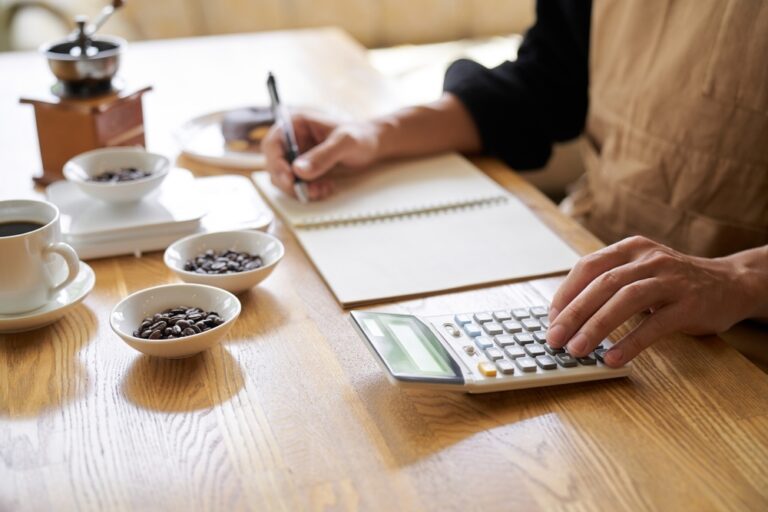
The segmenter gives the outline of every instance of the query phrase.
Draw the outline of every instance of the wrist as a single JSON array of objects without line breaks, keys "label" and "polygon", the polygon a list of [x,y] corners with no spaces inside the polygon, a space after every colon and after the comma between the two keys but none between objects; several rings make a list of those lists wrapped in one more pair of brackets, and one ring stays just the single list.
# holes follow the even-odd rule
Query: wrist
[{"label": "wrist", "polygon": [[730,268],[733,281],[745,298],[745,313],[744,318],[751,318],[768,319],[768,246],[745,251],[721,258],[722,261],[727,262]]}]

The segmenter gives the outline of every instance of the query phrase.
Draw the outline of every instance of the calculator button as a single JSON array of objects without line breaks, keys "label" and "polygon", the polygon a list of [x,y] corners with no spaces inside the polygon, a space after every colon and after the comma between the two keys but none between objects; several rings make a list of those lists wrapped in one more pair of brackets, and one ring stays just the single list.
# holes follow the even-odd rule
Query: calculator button
[{"label": "calculator button", "polygon": [[475,313],[473,316],[475,321],[481,324],[487,322],[489,322],[493,320],[493,318],[490,313]]},{"label": "calculator button", "polygon": [[527,318],[520,321],[527,331],[536,331],[542,329],[542,327],[538,320],[534,318]]},{"label": "calculator button", "polygon": [[517,319],[519,319],[528,318],[530,315],[529,311],[525,308],[516,308],[511,311],[512,316]]},{"label": "calculator button", "polygon": [[510,360],[503,359],[496,361],[496,365],[498,369],[502,374],[509,375],[513,374],[515,365]]},{"label": "calculator button", "polygon": [[541,345],[537,344],[529,344],[525,346],[525,351],[529,356],[534,357],[546,354],[545,351]]},{"label": "calculator button", "polygon": [[456,326],[451,323],[445,323],[443,326],[446,331],[450,335],[457,338],[461,336],[461,332],[456,328]]},{"label": "calculator button", "polygon": [[538,331],[534,333],[533,334],[534,340],[539,343],[545,343],[546,341],[547,332],[545,331]]},{"label": "calculator button", "polygon": [[538,318],[541,317],[547,316],[548,314],[547,308],[543,306],[538,306],[530,308],[530,312],[533,316]]},{"label": "calculator button", "polygon": [[497,311],[493,312],[493,317],[496,321],[501,322],[508,320],[511,320],[511,316],[509,312],[504,310],[500,310],[502,311]]},{"label": "calculator button", "polygon": [[542,369],[547,370],[557,369],[557,364],[551,356],[547,355],[541,355],[536,358],[536,362]]},{"label": "calculator button", "polygon": [[514,338],[518,344],[523,345],[531,343],[534,341],[532,335],[529,333],[519,333],[514,335]]},{"label": "calculator button", "polygon": [[593,352],[596,358],[602,363],[604,363],[604,356],[607,351],[607,349],[602,348],[598,348]]},{"label": "calculator button", "polygon": [[472,322],[471,318],[469,315],[461,314],[456,314],[454,318],[455,322],[460,326],[464,326],[464,325]]},{"label": "calculator button", "polygon": [[560,353],[553,356],[555,361],[562,366],[568,368],[577,366],[577,362],[575,358],[569,354],[565,353]]},{"label": "calculator button", "polygon": [[467,354],[468,355],[472,356],[475,355],[476,351],[474,346],[470,345],[467,345],[463,347],[463,349]]},{"label": "calculator button", "polygon": [[514,359],[520,357],[526,356],[526,353],[523,347],[518,346],[513,346],[505,347],[504,351],[510,359]]},{"label": "calculator button", "polygon": [[552,347],[548,344],[544,344],[543,347],[545,351],[551,355],[561,354],[565,353],[565,349],[561,348],[556,348]]},{"label": "calculator button", "polygon": [[588,356],[576,358],[578,362],[583,365],[588,366],[596,365],[596,359],[594,355],[590,354],[586,355]]},{"label": "calculator button", "polygon": [[493,341],[491,338],[484,336],[479,336],[474,339],[475,344],[478,348],[483,350],[489,348],[493,346]]},{"label": "calculator button", "polygon": [[514,359],[515,363],[519,369],[523,372],[535,372],[537,367],[536,361],[530,357],[525,356]]},{"label": "calculator button", "polygon": [[494,340],[499,347],[504,347],[515,344],[514,336],[504,334],[500,335],[494,337]]},{"label": "calculator button", "polygon": [[482,335],[482,331],[479,326],[473,323],[469,323],[465,325],[464,324],[464,329],[468,336],[472,337],[476,337]]},{"label": "calculator button", "polygon": [[483,376],[488,377],[494,377],[498,374],[495,367],[492,363],[486,362],[480,362],[478,365],[478,370]]},{"label": "calculator button", "polygon": [[492,347],[485,350],[485,353],[488,358],[493,361],[500,360],[498,359],[503,359],[504,356],[501,350],[497,348],[493,347]]},{"label": "calculator button", "polygon": [[543,317],[539,319],[540,322],[544,328],[549,328],[550,324],[550,321],[548,317]]},{"label": "calculator button", "polygon": [[496,335],[503,334],[503,329],[498,323],[494,322],[488,322],[483,324],[483,328],[487,334],[492,335]]},{"label": "calculator button", "polygon": [[501,323],[504,330],[511,334],[522,332],[523,328],[521,324],[516,321],[508,320]]}]

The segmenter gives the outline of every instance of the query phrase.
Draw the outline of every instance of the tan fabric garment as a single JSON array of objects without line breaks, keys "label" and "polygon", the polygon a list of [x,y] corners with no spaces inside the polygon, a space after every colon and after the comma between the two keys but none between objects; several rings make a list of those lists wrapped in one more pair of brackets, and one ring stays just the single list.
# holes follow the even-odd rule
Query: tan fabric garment
[{"label": "tan fabric garment", "polygon": [[768,243],[768,0],[595,0],[593,4],[590,57],[590,108],[586,130],[585,164],[587,171],[581,185],[564,203],[587,227],[607,244],[637,233],[687,253],[713,257]]}]

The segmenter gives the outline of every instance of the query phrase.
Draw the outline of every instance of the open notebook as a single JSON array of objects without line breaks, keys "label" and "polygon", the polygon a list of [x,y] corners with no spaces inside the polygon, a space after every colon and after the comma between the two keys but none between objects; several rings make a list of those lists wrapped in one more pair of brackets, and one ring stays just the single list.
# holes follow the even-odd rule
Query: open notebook
[{"label": "open notebook", "polygon": [[569,269],[579,257],[517,199],[458,154],[448,154],[435,157],[385,164],[365,172],[338,177],[336,194],[326,200],[304,204],[284,195],[272,185],[266,172],[253,173],[254,181],[267,200],[290,227],[337,299],[346,307],[449,290],[560,273]]}]

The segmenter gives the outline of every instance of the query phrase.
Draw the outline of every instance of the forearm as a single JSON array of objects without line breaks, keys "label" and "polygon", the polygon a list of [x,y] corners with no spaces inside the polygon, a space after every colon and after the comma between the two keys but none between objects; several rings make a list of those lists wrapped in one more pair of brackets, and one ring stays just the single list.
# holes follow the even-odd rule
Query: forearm
[{"label": "forearm", "polygon": [[740,283],[748,298],[747,313],[747,318],[757,318],[763,320],[768,320],[768,245],[740,252],[720,259],[730,264],[734,270],[736,278]]},{"label": "forearm", "polygon": [[402,109],[392,114],[374,120],[373,123],[377,130],[379,143],[376,153],[376,160],[382,160],[392,158],[420,156],[448,151],[457,151],[467,153],[480,152],[481,144],[479,135],[472,118],[461,102],[451,94],[445,94],[438,100],[429,104]]}]

